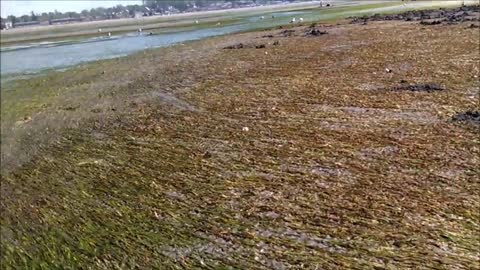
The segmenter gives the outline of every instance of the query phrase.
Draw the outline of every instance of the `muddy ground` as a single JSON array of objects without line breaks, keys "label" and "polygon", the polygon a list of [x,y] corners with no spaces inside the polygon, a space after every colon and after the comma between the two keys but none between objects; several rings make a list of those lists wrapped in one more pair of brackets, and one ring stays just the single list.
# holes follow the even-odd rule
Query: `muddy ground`
[{"label": "muddy ground", "polygon": [[[390,21],[362,25],[352,24],[303,26],[293,27],[288,35],[281,29],[219,37],[83,66],[67,71],[18,82],[2,90],[2,163],[11,164],[10,170],[2,170],[1,227],[2,268],[131,268],[323,269],[479,269],[479,151],[478,125],[454,119],[461,113],[479,110],[480,34],[466,22],[425,27],[416,22]],[[313,27],[329,34],[310,36]],[[236,49],[223,49],[240,43],[246,45]],[[7,102],[16,96],[15,104]]]}]

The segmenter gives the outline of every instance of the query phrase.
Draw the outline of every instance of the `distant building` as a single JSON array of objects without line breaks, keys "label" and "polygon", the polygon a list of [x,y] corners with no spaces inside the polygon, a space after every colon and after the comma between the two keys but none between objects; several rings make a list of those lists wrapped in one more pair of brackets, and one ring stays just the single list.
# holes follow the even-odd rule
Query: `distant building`
[{"label": "distant building", "polygon": [[7,30],[14,27],[13,26],[13,25],[11,21],[2,21],[0,27],[1,30]]},{"label": "distant building", "polygon": [[63,24],[76,22],[80,22],[84,21],[84,18],[61,18],[63,19],[58,19],[50,20],[49,24]]},{"label": "distant building", "polygon": [[28,22],[20,22],[13,24],[13,26],[14,28],[23,27],[31,26],[40,25],[40,22],[38,21],[32,21]]}]

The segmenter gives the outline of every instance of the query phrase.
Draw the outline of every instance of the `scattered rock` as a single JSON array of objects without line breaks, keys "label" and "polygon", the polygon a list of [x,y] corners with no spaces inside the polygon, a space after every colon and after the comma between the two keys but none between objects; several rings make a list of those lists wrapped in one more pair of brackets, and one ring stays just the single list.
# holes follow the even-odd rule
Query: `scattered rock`
[{"label": "scattered rock", "polygon": [[94,165],[106,165],[106,162],[102,159],[88,159],[83,161],[82,161],[78,163],[77,162],[77,166]]},{"label": "scattered rock", "polygon": [[77,109],[79,107],[77,106],[67,106],[66,107],[62,107],[59,109],[63,110],[68,111],[73,111]]},{"label": "scattered rock", "polygon": [[268,211],[270,212],[262,213],[259,215],[262,217],[264,217],[272,219],[276,219],[281,216],[277,213],[273,211]]},{"label": "scattered rock", "polygon": [[272,44],[275,46],[280,45],[280,42],[278,41],[276,41]]},{"label": "scattered rock", "polygon": [[15,122],[15,126],[20,126],[27,123],[31,121],[33,119],[29,116],[27,116],[22,119],[24,120],[20,120]]},{"label": "scattered rock", "polygon": [[169,191],[171,192],[167,192],[163,193],[169,198],[172,199],[181,200],[185,200],[185,195],[184,195],[181,193],[173,191]]},{"label": "scattered rock", "polygon": [[212,154],[208,151],[207,151],[203,154],[203,158],[206,159],[213,157],[212,156]]},{"label": "scattered rock", "polygon": [[308,36],[321,36],[327,34],[328,34],[328,32],[319,30],[319,29],[314,28],[310,30],[305,34]]},{"label": "scattered rock", "polygon": [[295,32],[295,30],[290,29],[286,29],[288,30],[285,30],[281,32],[280,31],[280,35],[285,36],[283,37],[288,37],[292,36]]},{"label": "scattered rock", "polygon": [[245,45],[243,43],[240,43],[236,44],[224,47],[224,49],[240,49],[245,48]]},{"label": "scattered rock", "polygon": [[440,91],[445,90],[445,88],[437,84],[401,84],[403,85],[393,87],[393,91],[404,91],[423,92],[429,92]]},{"label": "scattered rock", "polygon": [[467,111],[465,112],[456,114],[456,115],[451,118],[455,121],[468,122],[475,124],[480,125],[480,111]]},{"label": "scattered rock", "polygon": [[472,28],[470,29],[476,28],[480,28],[480,25],[472,24],[467,28]]},{"label": "scattered rock", "polygon": [[387,68],[384,70],[388,73],[392,73],[392,70],[388,68]]},{"label": "scattered rock", "polygon": [[438,20],[433,20],[435,21],[421,21],[420,24],[423,25],[437,25],[442,23],[442,22]]},{"label": "scattered rock", "polygon": [[273,38],[274,36],[270,34],[262,36],[262,38]]},{"label": "scattered rock", "polygon": [[239,44],[236,44],[224,47],[223,49],[240,49],[249,48],[253,48],[253,47],[258,49],[265,48],[266,48],[266,46],[265,44],[253,45],[246,45],[242,43],[237,43]]}]

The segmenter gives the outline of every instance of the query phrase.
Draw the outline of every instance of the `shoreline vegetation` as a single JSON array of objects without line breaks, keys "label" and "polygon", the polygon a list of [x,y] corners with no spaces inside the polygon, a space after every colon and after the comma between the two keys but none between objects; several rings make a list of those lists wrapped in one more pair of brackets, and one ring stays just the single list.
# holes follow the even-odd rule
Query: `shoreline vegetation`
[{"label": "shoreline vegetation", "polygon": [[142,52],[130,56],[83,64],[65,71],[48,72],[42,76],[6,83],[1,90],[2,152],[1,217],[0,222],[2,269],[29,268],[81,268],[104,269],[160,268],[339,269],[479,268],[479,148],[478,129],[480,57],[479,6],[453,10],[412,12],[403,16],[378,16],[354,18],[333,23],[319,22],[215,37]]}]

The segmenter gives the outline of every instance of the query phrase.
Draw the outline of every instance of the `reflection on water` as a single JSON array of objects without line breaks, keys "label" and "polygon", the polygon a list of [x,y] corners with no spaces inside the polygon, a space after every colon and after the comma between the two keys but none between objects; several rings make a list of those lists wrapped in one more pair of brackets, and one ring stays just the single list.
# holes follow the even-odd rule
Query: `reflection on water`
[{"label": "reflection on water", "polygon": [[235,25],[219,28],[214,28],[167,34],[148,36],[125,36],[114,38],[110,38],[91,40],[67,44],[63,43],[52,43],[50,44],[1,52],[1,74],[18,73],[29,73],[41,71],[42,69],[62,68],[74,65],[79,63],[101,59],[105,59],[127,55],[145,49],[166,46],[185,41],[201,39],[207,37],[240,31],[246,29],[246,25]]}]

